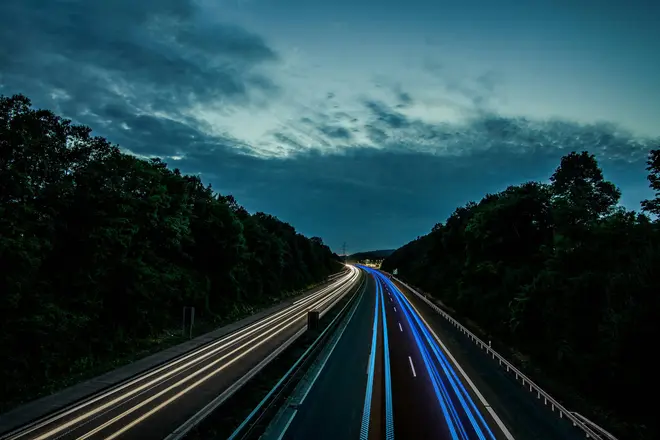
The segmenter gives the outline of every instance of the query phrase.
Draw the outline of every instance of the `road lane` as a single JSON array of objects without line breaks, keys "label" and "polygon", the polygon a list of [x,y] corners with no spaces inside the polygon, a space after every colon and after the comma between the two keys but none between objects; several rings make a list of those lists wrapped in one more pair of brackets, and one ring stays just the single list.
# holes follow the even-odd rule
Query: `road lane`
[{"label": "road lane", "polygon": [[498,417],[516,440],[530,439],[539,440],[575,440],[584,439],[584,434],[565,419],[561,419],[546,406],[543,401],[531,393],[517,382],[514,375],[510,374],[475,344],[413,293],[408,292],[404,286],[395,281],[394,283],[403,292],[410,303],[419,311],[420,315],[432,328],[457,360]]},{"label": "road lane", "polygon": [[26,403],[0,415],[0,439],[17,429],[26,426],[35,421],[44,419],[99,394],[140,375],[181,357],[229,335],[288,307],[295,301],[310,295],[320,290],[337,278],[346,274],[349,269],[345,266],[344,270],[330,276],[320,285],[308,291],[304,294],[286,300],[278,304],[194,338],[170,347],[85,381],[76,384],[54,393]]},{"label": "road lane", "polygon": [[411,336],[411,329],[401,312],[394,312],[395,305],[391,292],[385,288],[387,325],[389,330],[392,382],[392,390],[394,401],[393,411],[395,418],[394,429],[396,438],[426,439],[433,439],[442,440],[451,438],[445,426],[444,420],[434,392],[432,380],[425,367],[420,352]]},{"label": "road lane", "polygon": [[162,438],[247,372],[262,359],[305,326],[307,309],[326,310],[357,284],[359,271],[352,267],[347,274],[338,278],[326,287],[280,311],[221,339],[141,375],[52,417],[48,418],[29,429],[10,436],[10,440],[37,439],[41,440],[58,438],[95,439],[131,438],[150,439]]},{"label": "road lane", "polygon": [[297,413],[283,436],[283,440],[303,440],[312,438],[318,440],[359,439],[364,399],[371,342],[375,299],[375,281],[369,276],[365,292],[352,318],[320,373],[300,404]]},{"label": "road lane", "polygon": [[397,437],[421,439],[481,439],[485,440],[510,439],[507,429],[501,430],[484,405],[464,383],[464,379],[457,371],[457,366],[450,361],[441,347],[437,344],[425,324],[420,318],[417,311],[385,276],[376,272],[376,276],[383,285],[388,298],[390,299],[387,316],[388,326],[392,335],[392,372],[395,402],[395,429]]},{"label": "road lane", "polygon": [[[435,342],[413,305],[408,302],[392,283],[377,272],[364,268],[371,274],[368,287],[374,298],[356,314],[329,360],[327,370],[322,373],[303,404],[299,407],[283,438],[290,440],[313,438],[387,438],[388,430],[387,417],[392,415],[390,438],[449,440],[489,440],[512,439],[499,429],[482,402],[463,383],[463,379]],[[367,388],[366,384],[371,370],[369,358],[374,334],[377,342],[372,393],[370,403],[368,432],[358,432],[357,418],[363,414],[360,410]],[[390,366],[392,408],[387,409],[388,384],[386,363]],[[363,359],[358,363],[346,361],[357,354]],[[357,332],[358,321],[363,329]],[[375,324],[374,313],[378,317]]]}]

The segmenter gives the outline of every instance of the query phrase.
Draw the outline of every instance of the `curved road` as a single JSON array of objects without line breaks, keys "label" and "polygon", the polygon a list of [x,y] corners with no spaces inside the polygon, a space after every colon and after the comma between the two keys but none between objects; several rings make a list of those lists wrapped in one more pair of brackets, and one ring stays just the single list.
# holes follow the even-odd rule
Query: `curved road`
[{"label": "curved road", "polygon": [[513,440],[507,428],[503,426],[495,414],[490,412],[477,395],[478,391],[471,388],[469,380],[462,372],[459,366],[451,361],[432,334],[418,311],[389,279],[380,273],[375,272],[384,293],[390,348],[394,402],[393,410],[395,417],[394,430],[397,437],[402,438],[450,440],[476,439],[493,440],[500,439]]},{"label": "curved road", "polygon": [[458,366],[448,359],[433,337],[418,311],[386,276],[377,271],[362,267],[371,274],[367,292],[362,298],[344,332],[305,399],[293,401],[298,411],[277,438],[289,440],[352,438],[364,440],[401,438],[405,439],[464,440],[472,439],[491,440],[513,440],[508,431],[483,404],[473,390],[464,384],[466,380]]},{"label": "curved road", "polygon": [[273,431],[273,438],[288,440],[329,440],[339,438],[367,440],[383,439],[448,440],[564,440],[584,438],[578,430],[544,406],[542,401],[522,387],[492,359],[464,337],[453,334],[453,327],[413,294],[381,272],[363,267],[370,274],[368,287],[335,347],[303,400],[292,400],[297,412],[279,435]]}]

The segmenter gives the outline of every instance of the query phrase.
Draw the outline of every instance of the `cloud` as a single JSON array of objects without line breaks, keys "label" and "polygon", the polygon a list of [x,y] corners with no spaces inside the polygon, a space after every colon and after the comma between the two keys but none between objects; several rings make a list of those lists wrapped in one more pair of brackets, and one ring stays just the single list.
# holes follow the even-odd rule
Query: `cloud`
[{"label": "cloud", "polygon": [[398,98],[400,102],[397,106],[397,108],[405,108],[409,106],[413,103],[413,100],[411,96],[406,92],[399,92],[398,94]]},{"label": "cloud", "polygon": [[613,123],[579,123],[569,120],[503,115],[496,110],[506,78],[492,70],[466,73],[431,58],[415,76],[388,77],[356,74],[348,68],[344,80],[330,80],[344,71],[320,72],[304,54],[293,61],[288,51],[238,25],[217,20],[193,0],[116,0],[112,2],[10,0],[0,3],[0,16],[8,17],[0,31],[0,94],[26,93],[37,106],[49,108],[88,126],[129,152],[145,157],[159,156],[186,173],[198,173],[218,191],[233,194],[250,210],[274,213],[309,235],[320,235],[337,250],[345,240],[352,248],[396,247],[442,221],[458,205],[525,180],[547,179],[563,154],[573,150],[594,152],[605,168],[606,175],[620,185],[635,189],[626,202],[632,208],[646,193],[644,162],[648,150],[660,143],[657,139],[641,138]]},{"label": "cloud", "polygon": [[[239,107],[249,107],[253,99],[278,94],[278,86],[263,73],[263,67],[278,60],[278,56],[262,38],[234,25],[205,19],[192,0],[119,0],[111,2],[24,0],[9,0],[0,4],[0,15],[7,17],[0,32],[0,91],[7,94],[22,92],[31,97],[36,104],[54,109],[77,121],[91,125],[103,134],[110,135],[133,151],[147,153],[150,144],[154,154],[162,154],[185,147],[190,140],[199,138],[208,127],[201,121],[186,115],[185,109],[207,103],[222,104],[226,112]],[[217,140],[225,141],[232,136],[226,135]]]},{"label": "cloud", "polygon": [[372,101],[368,101],[364,104],[373,114],[377,119],[378,122],[392,129],[400,129],[409,126],[409,122],[405,116],[391,108],[389,108],[379,102]]},{"label": "cloud", "polygon": [[456,68],[452,68],[445,64],[441,63],[434,59],[427,59],[423,64],[423,68],[435,80],[435,84],[446,92],[459,98],[460,105],[472,107],[472,111],[481,111],[492,110],[495,104],[501,101],[501,96],[497,94],[498,89],[504,85],[505,81],[501,74],[493,70],[489,70],[476,75],[471,75],[466,72]]},{"label": "cloud", "polygon": [[[355,147],[330,154],[317,150],[301,149],[298,155],[280,158],[256,158],[249,156],[199,156],[191,153],[175,164],[185,170],[215,174],[222,190],[234,193],[249,209],[271,212],[292,223],[303,232],[320,235],[337,250],[344,241],[364,249],[375,247],[395,247],[418,235],[425,233],[438,221],[443,221],[458,206],[472,200],[479,200],[485,193],[503,190],[509,185],[532,180],[546,181],[559,163],[561,156],[571,151],[587,150],[596,154],[608,178],[626,188],[634,188],[633,197],[623,197],[629,208],[638,209],[638,199],[650,195],[645,181],[644,162],[648,149],[654,146],[650,141],[638,140],[611,124],[582,125],[565,121],[539,121],[491,116],[476,118],[461,126],[436,127],[409,120],[398,125],[398,130],[405,130],[409,135],[400,137],[399,144],[392,143],[384,133],[391,128],[387,120],[378,119],[383,112],[389,114],[389,110],[376,105],[379,110],[374,116],[382,128],[372,127],[375,136],[383,136],[383,148]],[[435,146],[444,143],[451,145],[435,153],[420,148],[420,139],[433,139]]]},{"label": "cloud", "polygon": [[331,138],[338,139],[345,141],[349,141],[351,138],[351,134],[348,129],[343,127],[333,126],[320,127],[320,130],[327,136]]}]

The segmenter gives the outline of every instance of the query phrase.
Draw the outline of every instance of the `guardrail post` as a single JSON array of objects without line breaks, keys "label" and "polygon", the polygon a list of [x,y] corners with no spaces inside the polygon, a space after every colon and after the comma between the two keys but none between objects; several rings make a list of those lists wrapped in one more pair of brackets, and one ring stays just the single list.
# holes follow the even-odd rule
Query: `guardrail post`
[{"label": "guardrail post", "polygon": [[195,307],[191,306],[183,306],[182,332],[182,336],[184,336],[185,338],[187,326],[188,327],[189,339],[192,339],[192,335],[194,322],[195,312]]}]

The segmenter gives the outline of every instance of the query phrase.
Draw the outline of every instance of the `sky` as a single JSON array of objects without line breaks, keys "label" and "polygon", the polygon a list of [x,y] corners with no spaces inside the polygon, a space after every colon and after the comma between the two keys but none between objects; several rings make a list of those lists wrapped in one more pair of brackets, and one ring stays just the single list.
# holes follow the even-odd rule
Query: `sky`
[{"label": "sky", "polygon": [[606,176],[622,189],[622,205],[638,211],[640,200],[651,196],[644,167],[647,151],[660,145],[660,2],[653,0],[541,0],[524,2],[509,0],[378,0],[275,0],[3,0],[0,4],[0,95],[26,94],[38,108],[47,108],[91,128],[127,152],[143,157],[160,157],[184,173],[197,174],[221,194],[232,194],[251,212],[264,211],[292,224],[301,234],[319,236],[338,253],[345,242],[348,252],[399,247],[447,219],[457,206],[529,180],[547,180],[565,153],[586,150],[596,155]]}]

